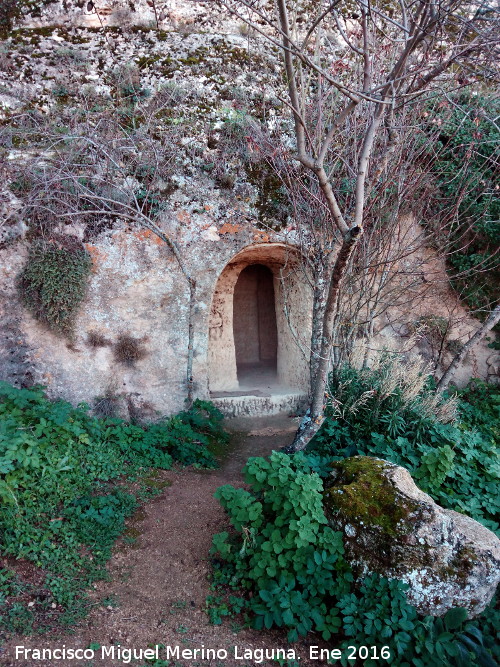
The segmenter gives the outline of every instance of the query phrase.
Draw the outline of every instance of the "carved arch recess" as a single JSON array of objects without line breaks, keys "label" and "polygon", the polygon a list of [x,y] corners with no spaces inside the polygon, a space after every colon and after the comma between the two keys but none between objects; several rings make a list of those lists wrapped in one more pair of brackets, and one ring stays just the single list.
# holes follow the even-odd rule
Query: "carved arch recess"
[{"label": "carved arch recess", "polygon": [[241,272],[249,266],[256,264],[264,265],[270,269],[273,275],[275,300],[276,322],[278,336],[277,353],[277,373],[279,386],[308,392],[309,386],[309,353],[312,307],[312,293],[304,272],[298,251],[292,247],[282,243],[271,243],[248,246],[235,255],[228,263],[218,278],[212,300],[209,323],[208,367],[210,393],[239,391],[233,327],[233,302],[235,285]]}]

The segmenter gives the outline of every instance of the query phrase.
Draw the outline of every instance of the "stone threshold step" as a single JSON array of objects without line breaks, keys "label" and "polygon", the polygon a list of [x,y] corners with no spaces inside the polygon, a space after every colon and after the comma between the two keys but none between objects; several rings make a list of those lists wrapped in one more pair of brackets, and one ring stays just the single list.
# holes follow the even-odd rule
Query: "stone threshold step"
[{"label": "stone threshold step", "polygon": [[235,392],[231,395],[225,396],[211,396],[211,399],[215,406],[228,418],[242,417],[247,416],[251,417],[266,416],[282,414],[300,414],[304,412],[307,406],[308,395],[295,392],[287,394],[253,395],[239,395],[239,392]]}]

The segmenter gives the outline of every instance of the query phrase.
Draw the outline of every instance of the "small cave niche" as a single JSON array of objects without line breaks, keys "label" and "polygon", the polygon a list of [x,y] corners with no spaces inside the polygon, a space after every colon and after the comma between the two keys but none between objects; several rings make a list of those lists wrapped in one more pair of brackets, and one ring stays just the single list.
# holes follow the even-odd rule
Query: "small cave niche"
[{"label": "small cave niche", "polygon": [[248,246],[233,256],[220,273],[213,292],[208,329],[209,338],[208,353],[208,394],[213,398],[228,396],[265,396],[294,393],[307,393],[309,389],[309,361],[307,351],[311,333],[312,293],[303,271],[300,256],[294,248],[279,242]]},{"label": "small cave niche", "polygon": [[273,273],[268,267],[261,264],[254,264],[243,269],[239,275],[234,289],[233,312],[233,329],[238,382],[242,388],[248,385],[262,385],[276,381],[277,375],[278,336],[276,315],[274,281]]}]

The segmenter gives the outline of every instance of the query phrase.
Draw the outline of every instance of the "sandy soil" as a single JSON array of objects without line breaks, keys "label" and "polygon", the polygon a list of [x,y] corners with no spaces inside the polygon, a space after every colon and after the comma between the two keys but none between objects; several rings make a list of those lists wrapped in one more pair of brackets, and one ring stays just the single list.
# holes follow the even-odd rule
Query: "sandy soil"
[{"label": "sandy soil", "polygon": [[[218,486],[228,483],[242,485],[241,469],[249,456],[266,454],[290,442],[296,423],[288,418],[269,418],[258,420],[233,422],[232,449],[218,471],[200,472],[190,469],[164,472],[164,478],[172,484],[152,501],[139,510],[129,521],[129,533],[137,537],[135,544],[127,545],[120,539],[108,567],[110,581],[97,583],[91,597],[97,601],[107,597],[116,601],[116,606],[96,606],[85,620],[68,634],[55,637],[12,637],[0,650],[0,666],[5,667],[59,666],[64,667],[112,667],[126,663],[108,656],[103,658],[101,649],[97,649],[94,660],[55,660],[15,659],[15,647],[20,645],[31,648],[87,648],[92,642],[103,646],[120,645],[127,648],[144,649],[157,644],[185,649],[225,649],[229,656],[224,659],[204,659],[202,654],[191,660],[171,660],[170,666],[204,666],[223,667],[278,664],[269,660],[244,659],[235,658],[233,646],[238,646],[240,656],[246,649],[290,649],[284,633],[239,629],[233,619],[226,619],[223,625],[211,625],[204,610],[206,597],[210,592],[209,583],[210,564],[209,551],[213,534],[227,528],[228,522],[223,510],[213,496]],[[308,661],[310,642],[293,645],[303,664],[324,665],[320,660]],[[132,660],[131,665],[144,665],[146,660]]]}]

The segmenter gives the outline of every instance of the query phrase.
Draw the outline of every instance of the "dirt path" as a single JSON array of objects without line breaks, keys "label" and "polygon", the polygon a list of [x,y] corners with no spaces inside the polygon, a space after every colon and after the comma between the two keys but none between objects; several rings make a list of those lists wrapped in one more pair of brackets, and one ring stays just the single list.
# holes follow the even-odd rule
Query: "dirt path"
[{"label": "dirt path", "polygon": [[[105,607],[96,605],[87,618],[69,634],[55,638],[14,638],[4,645],[0,658],[1,667],[59,666],[64,667],[111,667],[128,663],[102,655],[102,649],[96,649],[94,660],[63,660],[15,659],[15,645],[22,645],[28,648],[86,648],[93,643],[108,647],[113,645],[142,650],[160,643],[173,649],[219,649],[219,658],[208,658],[200,653],[194,659],[171,659],[170,666],[203,666],[224,667],[278,664],[264,658],[261,662],[258,649],[290,649],[283,633],[239,629],[231,619],[226,619],[223,625],[211,625],[204,610],[209,588],[209,551],[213,534],[227,528],[227,518],[213,495],[218,486],[228,483],[242,484],[241,469],[249,456],[265,455],[287,443],[296,427],[295,422],[286,418],[234,422],[231,450],[219,470],[201,473],[191,469],[164,472],[163,478],[172,484],[164,492],[138,511],[130,520],[128,534],[118,543],[108,567],[111,581],[97,583],[91,597],[97,601],[107,597],[111,603]],[[308,646],[294,645],[303,666],[308,664]],[[238,656],[243,656],[246,648],[254,652],[252,660],[233,656],[234,646],[238,646]],[[132,660],[129,665],[145,665],[146,660]],[[324,664],[315,659],[314,665]]]}]

